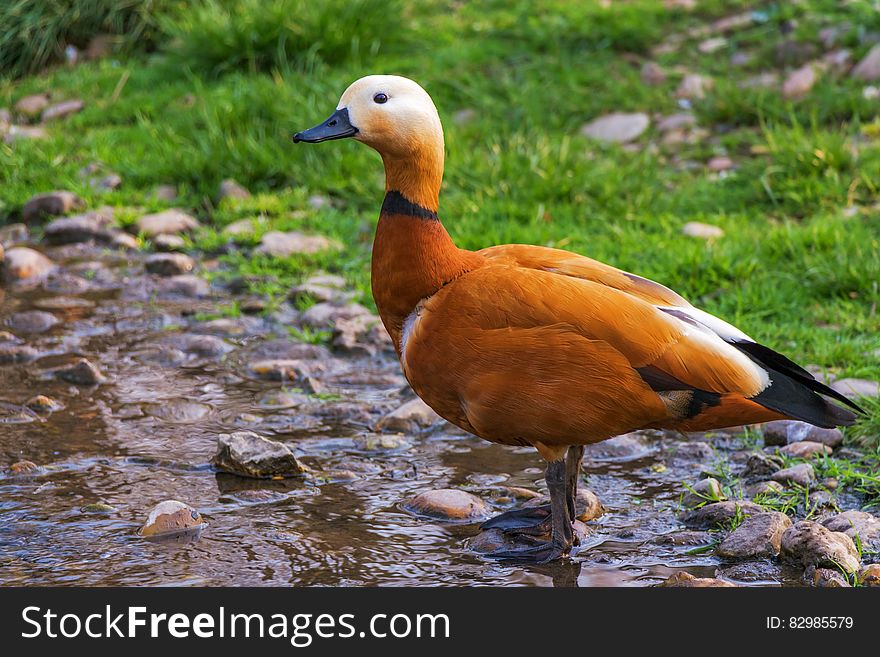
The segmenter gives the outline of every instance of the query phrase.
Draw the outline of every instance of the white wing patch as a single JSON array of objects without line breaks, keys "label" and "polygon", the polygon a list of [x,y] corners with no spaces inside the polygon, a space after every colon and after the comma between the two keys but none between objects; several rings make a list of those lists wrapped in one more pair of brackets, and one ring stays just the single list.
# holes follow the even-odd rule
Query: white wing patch
[{"label": "white wing patch", "polygon": [[406,359],[406,353],[408,342],[412,334],[421,315],[421,312],[424,306],[425,300],[421,300],[415,307],[412,312],[408,315],[404,321],[402,329],[400,351],[401,349],[400,358],[402,367],[406,370],[407,366]]}]

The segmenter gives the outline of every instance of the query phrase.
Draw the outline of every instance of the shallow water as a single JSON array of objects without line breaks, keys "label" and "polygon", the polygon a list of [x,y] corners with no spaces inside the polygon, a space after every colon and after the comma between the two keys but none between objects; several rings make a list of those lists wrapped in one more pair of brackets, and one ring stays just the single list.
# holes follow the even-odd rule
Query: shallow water
[{"label": "shallow water", "polygon": [[[478,532],[478,523],[454,524],[416,518],[400,507],[414,493],[433,488],[460,487],[482,496],[496,511],[507,508],[505,485],[542,490],[542,461],[533,451],[495,446],[446,426],[405,438],[398,449],[365,452],[357,439],[381,416],[407,399],[397,362],[390,356],[339,358],[321,378],[325,396],[282,395],[282,385],[249,377],[245,363],[266,341],[286,334],[282,323],[248,317],[220,322],[199,321],[197,314],[225,301],[221,289],[214,300],[156,298],[139,262],[83,246],[60,248],[49,254],[67,264],[62,274],[42,284],[0,290],[0,325],[14,312],[47,307],[63,322],[43,334],[20,336],[43,354],[37,361],[0,367],[0,468],[26,458],[44,468],[36,475],[0,474],[0,585],[558,585],[652,585],[683,569],[697,576],[714,576],[720,562],[709,553],[693,553],[695,545],[675,545],[669,537],[682,531],[675,514],[683,481],[694,481],[718,459],[741,447],[733,438],[721,438],[709,459],[704,446],[661,435],[643,437],[640,449],[618,451],[606,444],[590,449],[583,465],[588,484],[609,511],[591,524],[589,539],[570,562],[538,567],[491,562],[468,550],[467,541]],[[266,482],[216,473],[210,465],[218,433],[247,428],[290,444],[314,473],[305,478]],[[197,508],[209,524],[198,541],[183,545],[146,542],[135,533],[153,505],[165,499],[180,499]],[[49,371],[75,354],[88,356],[110,379],[98,387],[81,387],[55,380]],[[205,333],[222,336],[227,354],[206,356],[186,352],[179,336]],[[38,416],[19,407],[35,394],[45,394],[65,404],[64,410]],[[111,504],[115,513],[86,513],[80,507],[97,502]],[[768,579],[749,582],[762,585],[787,579],[773,570]],[[94,303],[58,302],[59,295]]]}]

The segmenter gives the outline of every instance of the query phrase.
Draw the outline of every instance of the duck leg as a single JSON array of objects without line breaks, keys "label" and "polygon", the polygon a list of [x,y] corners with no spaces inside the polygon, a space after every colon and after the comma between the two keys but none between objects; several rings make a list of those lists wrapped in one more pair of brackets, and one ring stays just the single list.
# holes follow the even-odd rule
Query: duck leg
[{"label": "duck leg", "polygon": [[[486,521],[481,525],[481,529],[500,529],[506,534],[522,536],[539,536],[551,532],[551,504],[544,504],[538,506],[521,508],[504,512]],[[572,446],[568,448],[565,465],[566,492],[568,499],[568,511],[572,522],[576,516],[576,497],[581,461],[584,451],[584,446]]]},{"label": "duck leg", "polygon": [[549,489],[551,501],[550,505],[551,509],[550,517],[551,523],[550,540],[537,542],[531,546],[519,548],[499,550],[489,553],[489,556],[502,559],[510,559],[524,562],[545,563],[558,559],[567,553],[573,544],[572,519],[569,514],[569,495],[567,489],[568,479],[565,459],[549,462],[546,470],[545,479]]}]

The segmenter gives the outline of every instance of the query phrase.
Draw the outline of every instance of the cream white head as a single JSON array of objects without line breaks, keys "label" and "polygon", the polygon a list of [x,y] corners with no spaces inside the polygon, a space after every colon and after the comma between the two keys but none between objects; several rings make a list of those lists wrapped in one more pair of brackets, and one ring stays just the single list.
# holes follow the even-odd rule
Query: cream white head
[{"label": "cream white head", "polygon": [[335,112],[321,124],[293,135],[293,142],[315,143],[349,137],[367,144],[381,154],[386,168],[386,189],[400,192],[415,203],[436,210],[443,165],[444,147],[442,126],[435,106],[430,96],[419,84],[407,78],[390,75],[370,75],[353,82],[341,96]]}]

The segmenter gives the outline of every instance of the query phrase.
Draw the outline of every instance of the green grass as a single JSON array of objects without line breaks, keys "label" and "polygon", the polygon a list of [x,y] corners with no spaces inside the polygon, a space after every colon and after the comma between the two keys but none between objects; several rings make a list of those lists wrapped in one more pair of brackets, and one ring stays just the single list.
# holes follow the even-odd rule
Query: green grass
[{"label": "green grass", "polygon": [[[317,269],[343,274],[369,305],[369,246],[382,196],[382,168],[378,155],[354,142],[294,147],[289,135],[326,117],[349,82],[371,72],[397,73],[418,79],[434,97],[445,125],[448,154],[440,214],[457,243],[469,249],[513,241],[567,248],[658,280],[788,356],[838,375],[880,379],[877,305],[880,300],[880,121],[877,102],[865,100],[861,81],[824,75],[806,99],[789,103],[775,90],[740,90],[739,81],[762,71],[784,74],[801,63],[780,57],[783,42],[802,44],[820,56],[819,30],[842,25],[839,41],[858,59],[871,47],[863,36],[880,31],[880,14],[872,1],[775,3],[705,1],[693,13],[642,0],[622,3],[486,0],[474,3],[428,0],[386,11],[376,1],[310,3],[294,0],[237,0],[232,3],[204,2],[184,14],[156,14],[166,35],[158,41],[159,53],[127,55],[0,83],[0,107],[29,93],[51,89],[57,97],[81,97],[88,103],[84,112],[50,128],[50,139],[0,146],[0,221],[16,221],[23,203],[36,192],[69,187],[94,204],[156,211],[169,205],[151,197],[156,184],[176,184],[181,196],[173,205],[193,211],[208,227],[191,241],[194,251],[221,255],[227,277],[246,276],[254,292],[281,302],[290,286]],[[673,94],[683,74],[679,66],[715,77],[715,88],[692,108],[709,136],[695,144],[663,145],[653,127],[631,149],[594,143],[579,134],[581,124],[601,114],[619,110],[666,114],[682,110]],[[342,252],[279,260],[250,253],[264,231],[281,229],[321,232],[345,244]],[[728,35],[728,44],[715,55],[702,55],[689,31],[726,15],[754,9],[757,22]],[[93,161],[123,175],[123,187],[107,194],[92,190],[77,172]],[[229,176],[246,185],[256,196],[244,201],[216,203],[218,185]],[[687,220],[720,225],[725,237],[709,244],[682,235]],[[654,88],[640,82],[640,63],[652,57],[669,71],[668,81]],[[708,174],[704,162],[720,153],[729,153],[739,168],[722,177]],[[231,240],[220,229],[241,218],[258,218],[256,234]],[[879,408],[871,404],[872,418],[852,433],[867,445],[877,441]],[[677,51],[651,55],[652,50],[672,35],[681,35]],[[729,56],[738,51],[754,55],[744,67],[731,66]],[[332,198],[333,204],[316,209],[307,200],[317,194]],[[461,109],[473,110],[473,120],[459,125],[453,118]]]}]

